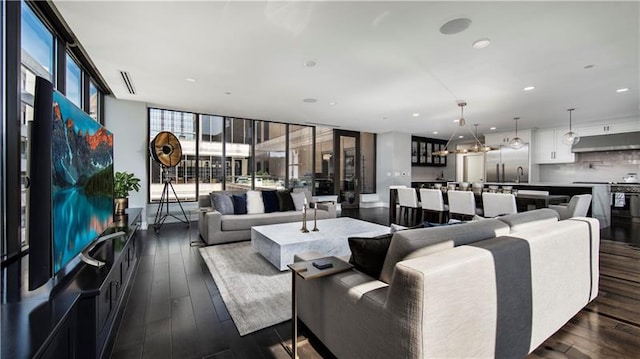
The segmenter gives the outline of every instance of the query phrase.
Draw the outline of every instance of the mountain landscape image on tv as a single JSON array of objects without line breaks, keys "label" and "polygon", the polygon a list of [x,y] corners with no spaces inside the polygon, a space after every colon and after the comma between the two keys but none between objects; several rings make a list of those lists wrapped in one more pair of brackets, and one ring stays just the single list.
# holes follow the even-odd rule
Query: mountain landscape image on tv
[{"label": "mountain landscape image on tv", "polygon": [[53,272],[56,273],[95,239],[111,224],[113,217],[113,134],[77,107],[61,94],[53,91],[53,124],[51,140],[51,152],[52,166],[51,170],[53,231]]}]

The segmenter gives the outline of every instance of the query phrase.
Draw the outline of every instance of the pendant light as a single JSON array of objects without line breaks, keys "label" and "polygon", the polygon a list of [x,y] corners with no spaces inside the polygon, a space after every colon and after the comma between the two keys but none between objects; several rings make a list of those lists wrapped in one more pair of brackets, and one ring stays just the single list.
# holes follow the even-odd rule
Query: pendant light
[{"label": "pendant light", "polygon": [[572,113],[575,109],[572,108],[567,110],[569,113],[569,132],[568,132],[563,135],[562,142],[568,145],[573,145],[577,144],[580,140],[580,136],[576,133],[572,131]]},{"label": "pendant light", "polygon": [[515,131],[515,137],[513,137],[509,144],[510,147],[514,149],[519,149],[523,147],[524,143],[522,139],[518,137],[518,123],[519,117],[514,117],[515,122],[516,120]]},{"label": "pendant light", "polygon": [[[466,126],[466,121],[464,117],[464,108],[467,104],[465,101],[461,100],[456,103],[461,108],[461,114],[459,119],[457,121],[458,127],[454,130],[449,139],[445,145],[444,149],[441,150],[434,153],[436,155],[443,157],[449,154],[466,153],[470,151],[475,152],[487,152],[491,150],[490,147],[483,144],[478,140],[477,135],[477,128],[478,124],[474,125],[476,129],[476,134],[473,133],[470,128],[467,127]],[[473,149],[451,150],[448,148],[458,129],[465,127],[475,140],[475,142]]]}]

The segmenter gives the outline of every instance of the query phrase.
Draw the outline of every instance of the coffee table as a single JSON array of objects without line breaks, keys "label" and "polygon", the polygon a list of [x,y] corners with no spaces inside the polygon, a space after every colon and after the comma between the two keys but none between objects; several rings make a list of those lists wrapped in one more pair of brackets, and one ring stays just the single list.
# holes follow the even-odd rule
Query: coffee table
[{"label": "coffee table", "polygon": [[[287,264],[294,263],[294,254],[315,251],[327,256],[345,256],[351,254],[348,244],[347,238],[352,236],[371,237],[389,233],[389,227],[347,217],[317,220],[318,232],[303,233],[299,230],[302,226],[301,221],[252,227],[251,232],[251,246],[277,268],[282,271],[287,270]],[[307,221],[307,228],[313,228],[313,221]]]}]

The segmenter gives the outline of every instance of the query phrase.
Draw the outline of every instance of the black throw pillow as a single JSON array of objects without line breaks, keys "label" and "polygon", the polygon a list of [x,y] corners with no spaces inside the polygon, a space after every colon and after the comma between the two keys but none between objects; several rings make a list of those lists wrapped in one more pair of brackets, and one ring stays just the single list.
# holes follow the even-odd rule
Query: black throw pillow
[{"label": "black throw pillow", "polygon": [[276,191],[262,191],[262,197],[264,205],[265,211],[265,213],[270,213],[279,211],[279,207],[278,198]]},{"label": "black throw pillow", "polygon": [[356,269],[374,278],[378,279],[380,275],[391,241],[393,234],[389,233],[375,237],[364,238],[362,237],[352,237],[348,238],[349,246],[352,254],[349,263],[353,264]]},{"label": "black throw pillow", "polygon": [[279,206],[280,211],[295,211],[295,205],[291,196],[291,193],[288,191],[277,191],[278,200]]},{"label": "black throw pillow", "polygon": [[235,194],[231,196],[233,201],[234,207],[234,214],[247,214],[247,203],[246,194]]}]

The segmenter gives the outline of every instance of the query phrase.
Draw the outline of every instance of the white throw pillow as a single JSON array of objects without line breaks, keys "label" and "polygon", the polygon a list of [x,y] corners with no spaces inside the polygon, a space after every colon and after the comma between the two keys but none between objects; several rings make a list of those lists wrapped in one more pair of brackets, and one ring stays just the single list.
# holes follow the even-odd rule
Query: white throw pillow
[{"label": "white throw pillow", "polygon": [[247,214],[258,214],[265,213],[264,207],[264,203],[262,197],[262,191],[246,191],[247,199]]},{"label": "white throw pillow", "polygon": [[305,193],[301,192],[292,192],[291,195],[295,208],[296,211],[302,211],[304,205],[305,197],[306,199]]}]

